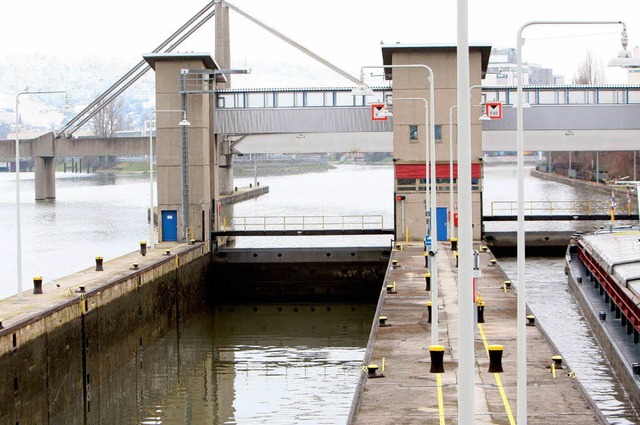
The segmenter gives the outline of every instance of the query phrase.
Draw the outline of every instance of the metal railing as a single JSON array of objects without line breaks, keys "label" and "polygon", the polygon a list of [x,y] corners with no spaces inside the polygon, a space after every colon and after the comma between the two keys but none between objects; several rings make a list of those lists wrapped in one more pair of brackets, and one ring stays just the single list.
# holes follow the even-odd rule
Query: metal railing
[{"label": "metal railing", "polygon": [[[604,200],[589,200],[585,201],[577,200],[575,201],[525,201],[524,206],[525,214],[534,215],[585,215],[610,214],[611,202]],[[493,201],[490,205],[490,216],[517,215],[517,201]],[[625,202],[622,205],[619,201],[615,212],[622,214],[631,214],[635,213],[631,205]]]},{"label": "metal railing", "polygon": [[298,230],[302,231],[307,230],[349,230],[384,229],[384,219],[382,215],[348,215],[344,216],[264,216],[242,217],[223,217],[222,231],[232,230],[249,231]]}]

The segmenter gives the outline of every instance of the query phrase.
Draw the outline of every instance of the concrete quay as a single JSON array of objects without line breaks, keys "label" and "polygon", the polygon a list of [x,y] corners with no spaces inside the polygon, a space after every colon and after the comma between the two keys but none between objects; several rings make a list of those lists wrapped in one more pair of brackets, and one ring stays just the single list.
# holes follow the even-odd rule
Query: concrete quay
[{"label": "concrete quay", "polygon": [[[445,347],[443,362],[445,373],[430,373],[431,326],[427,306],[431,296],[426,290],[424,250],[421,243],[411,243],[393,252],[373,324],[360,382],[356,390],[348,424],[422,424],[427,423],[456,424],[458,407],[458,301],[456,256],[448,242],[440,242],[438,263],[439,285],[439,344]],[[516,292],[514,287],[506,288],[506,276],[490,251],[480,251],[481,276],[477,283],[478,291],[486,304],[484,310],[484,323],[479,324],[475,337],[475,424],[515,424],[517,416]],[[559,355],[534,319],[535,324],[527,327],[527,415],[529,424],[596,424],[605,422],[566,364],[560,369],[552,369],[553,356]],[[503,373],[489,373],[488,345],[504,346],[502,359]],[[369,378],[365,367],[376,363],[385,377]],[[391,326],[380,327],[377,318],[382,315],[387,317],[386,324]],[[397,294],[387,293],[387,285],[395,285]]]},{"label": "concrete quay", "polygon": [[102,259],[102,271],[92,267],[42,286],[42,294],[25,291],[20,299],[15,296],[0,300],[0,318],[2,325],[0,332],[0,424],[43,424],[63,413],[70,405],[79,405],[88,423],[96,423],[110,408],[93,388],[133,358],[141,358],[142,352],[195,311],[204,299],[204,285],[200,284],[205,278],[211,260],[206,244],[192,244],[161,243],[144,255],[137,251],[112,259]]}]

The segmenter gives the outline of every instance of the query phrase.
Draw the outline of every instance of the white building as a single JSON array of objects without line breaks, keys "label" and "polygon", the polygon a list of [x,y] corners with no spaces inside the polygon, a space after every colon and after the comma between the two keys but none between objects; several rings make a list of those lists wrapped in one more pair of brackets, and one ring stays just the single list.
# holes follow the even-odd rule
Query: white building
[{"label": "white building", "polygon": [[[513,86],[517,84],[517,57],[515,48],[505,48],[501,49],[493,48],[492,50],[486,75],[483,81],[483,85],[488,85],[492,86],[499,85],[509,85]],[[544,68],[537,64],[523,63],[524,80],[522,84],[529,85],[564,84],[564,76],[553,75],[553,70],[549,68]]]}]

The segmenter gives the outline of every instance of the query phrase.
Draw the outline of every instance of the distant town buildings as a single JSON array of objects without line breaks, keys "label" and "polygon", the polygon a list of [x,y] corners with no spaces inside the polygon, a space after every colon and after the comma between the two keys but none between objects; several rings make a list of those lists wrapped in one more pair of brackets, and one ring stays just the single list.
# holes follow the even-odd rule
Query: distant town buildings
[{"label": "distant town buildings", "polygon": [[[496,86],[510,85],[512,86],[517,84],[517,54],[515,48],[492,48],[491,54],[487,71],[486,76],[483,81],[483,85]],[[554,75],[552,69],[548,68],[544,68],[537,64],[523,63],[524,80],[523,85],[536,85],[565,84],[565,80],[564,76]],[[637,77],[640,78],[640,73]]]}]

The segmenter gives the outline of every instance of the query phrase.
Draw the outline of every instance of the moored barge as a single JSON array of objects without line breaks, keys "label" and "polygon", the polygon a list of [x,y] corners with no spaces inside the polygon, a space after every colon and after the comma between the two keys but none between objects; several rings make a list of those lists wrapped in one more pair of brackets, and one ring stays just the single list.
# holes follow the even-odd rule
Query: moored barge
[{"label": "moored barge", "polygon": [[636,226],[623,226],[600,230],[590,234],[574,234],[566,253],[568,283],[591,329],[636,409],[640,411],[640,228]]}]

